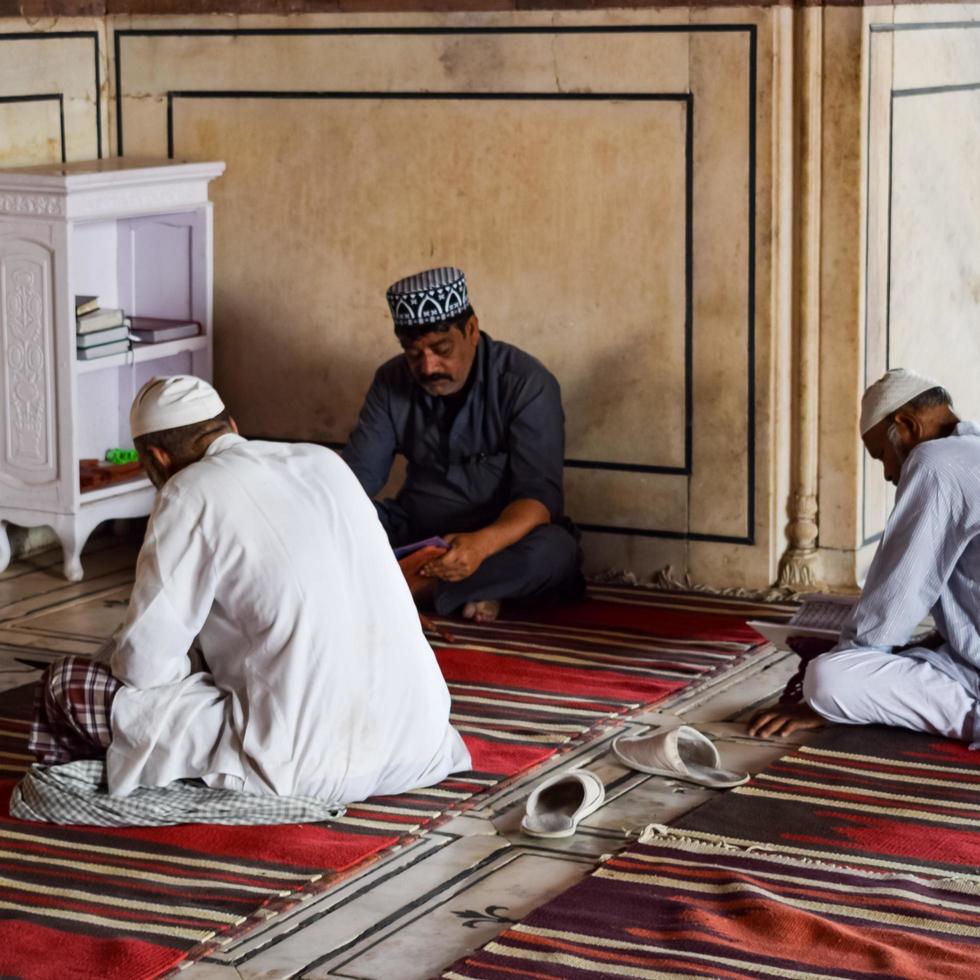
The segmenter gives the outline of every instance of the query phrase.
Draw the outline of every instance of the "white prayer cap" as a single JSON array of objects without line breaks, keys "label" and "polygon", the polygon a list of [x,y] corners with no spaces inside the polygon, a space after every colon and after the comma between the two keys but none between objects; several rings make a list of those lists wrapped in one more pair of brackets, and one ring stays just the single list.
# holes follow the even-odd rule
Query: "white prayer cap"
[{"label": "white prayer cap", "polygon": [[167,377],[156,377],[144,384],[134,399],[130,412],[130,425],[133,438],[149,433],[175,428],[210,419],[221,413],[225,407],[221,399],[213,387],[202,379],[187,374]]},{"label": "white prayer cap", "polygon": [[941,387],[939,383],[918,373],[901,368],[896,368],[887,371],[883,376],[866,389],[862,399],[860,425],[861,436],[865,435],[869,430],[913,399],[932,388]]}]

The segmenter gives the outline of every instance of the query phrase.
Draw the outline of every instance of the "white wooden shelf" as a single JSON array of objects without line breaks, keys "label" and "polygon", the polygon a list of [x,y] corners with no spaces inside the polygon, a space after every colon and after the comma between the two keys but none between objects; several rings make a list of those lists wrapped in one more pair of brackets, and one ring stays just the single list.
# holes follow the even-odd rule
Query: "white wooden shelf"
[{"label": "white wooden shelf", "polygon": [[84,374],[134,364],[138,364],[169,357],[182,352],[205,351],[209,345],[208,337],[198,336],[160,343],[135,345],[131,351],[86,361],[76,359],[77,373]]},{"label": "white wooden shelf", "polygon": [[137,477],[130,480],[123,481],[86,491],[81,493],[81,504],[84,506],[124,494],[152,488],[150,480],[146,477]]},{"label": "white wooden shelf", "polygon": [[[224,163],[126,158],[0,171],[0,394],[0,572],[7,566],[11,553],[4,525],[51,526],[62,542],[65,576],[75,582],[83,577],[80,554],[87,538],[100,522],[146,516],[152,508],[156,490],[144,476],[82,493],[79,484],[80,459],[102,458],[107,449],[132,447],[128,410],[142,383],[157,374],[188,374],[211,379],[213,233],[209,183],[224,172]],[[89,361],[78,361],[75,296],[96,295],[100,306],[138,316],[198,322],[203,330],[199,336],[136,347],[133,351]]]}]

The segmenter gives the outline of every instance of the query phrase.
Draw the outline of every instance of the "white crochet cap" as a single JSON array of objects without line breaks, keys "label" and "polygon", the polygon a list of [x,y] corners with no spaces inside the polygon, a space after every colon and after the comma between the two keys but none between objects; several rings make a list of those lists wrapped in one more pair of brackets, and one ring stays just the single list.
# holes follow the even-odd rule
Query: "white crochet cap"
[{"label": "white crochet cap", "polygon": [[860,430],[862,436],[881,421],[924,392],[941,385],[938,382],[912,371],[901,368],[896,368],[888,371],[868,388],[863,395],[861,407]]},{"label": "white crochet cap", "polygon": [[149,433],[175,428],[210,419],[221,413],[226,407],[213,387],[202,379],[187,374],[167,377],[156,377],[144,384],[134,399],[130,412],[130,425],[133,438]]}]

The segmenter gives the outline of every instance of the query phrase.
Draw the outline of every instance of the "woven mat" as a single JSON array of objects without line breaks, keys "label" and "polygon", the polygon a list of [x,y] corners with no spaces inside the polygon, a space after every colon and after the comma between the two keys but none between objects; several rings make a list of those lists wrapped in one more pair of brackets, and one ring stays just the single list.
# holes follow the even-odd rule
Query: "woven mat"
[{"label": "woven mat", "polygon": [[900,870],[928,875],[969,874],[980,868],[980,753],[970,751],[965,744],[934,736],[878,726],[837,726],[822,733],[814,742],[779,759],[745,785],[712,801],[680,819],[676,826],[708,834],[724,834],[750,844],[772,845],[784,853],[870,868]]},{"label": "woven mat", "polygon": [[797,980],[820,978],[975,980],[980,962],[980,879],[928,880],[912,875],[859,870],[742,848],[723,838],[687,840],[681,832],[660,828],[601,866],[597,871],[443,973],[446,980],[473,980],[635,978],[793,978]]}]

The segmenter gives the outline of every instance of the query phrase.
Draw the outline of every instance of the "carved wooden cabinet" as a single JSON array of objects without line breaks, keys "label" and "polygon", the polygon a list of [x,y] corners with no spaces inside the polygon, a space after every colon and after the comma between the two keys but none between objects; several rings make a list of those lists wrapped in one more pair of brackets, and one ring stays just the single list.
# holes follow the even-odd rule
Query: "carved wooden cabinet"
[{"label": "carved wooden cabinet", "polygon": [[[145,478],[81,493],[78,460],[103,457],[107,448],[132,446],[127,416],[133,395],[149,377],[186,372],[211,379],[212,323],[212,206],[208,199],[208,183],[223,172],[225,164],[121,159],[0,171],[0,553],[0,572],[11,558],[5,524],[52,527],[62,543],[66,578],[81,579],[80,551],[89,535],[102,521],[148,515],[155,491]],[[122,307],[128,314],[196,320],[202,324],[202,335],[89,361],[76,360],[75,295],[97,295],[102,308]]]}]

